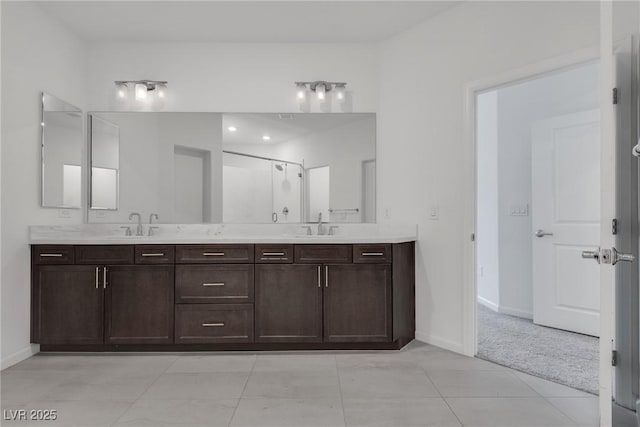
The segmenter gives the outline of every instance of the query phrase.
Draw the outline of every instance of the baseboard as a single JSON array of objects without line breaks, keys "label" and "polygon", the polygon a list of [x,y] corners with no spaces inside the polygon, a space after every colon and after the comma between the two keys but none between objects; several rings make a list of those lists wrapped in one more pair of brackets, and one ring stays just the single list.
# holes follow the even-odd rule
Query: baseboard
[{"label": "baseboard", "polygon": [[40,351],[39,345],[29,345],[29,346],[1,359],[0,364],[0,370],[3,370],[20,362],[36,354]]},{"label": "baseboard", "polygon": [[532,320],[533,318],[533,313],[531,312],[505,306],[499,306],[498,310],[496,310],[500,313],[518,317]]},{"label": "baseboard", "polygon": [[478,296],[477,299],[478,303],[490,309],[495,312],[499,312],[499,305],[495,303],[480,296]]},{"label": "baseboard", "polygon": [[415,335],[415,339],[419,341],[461,354],[464,354],[464,348],[463,344],[422,332],[416,330]]}]

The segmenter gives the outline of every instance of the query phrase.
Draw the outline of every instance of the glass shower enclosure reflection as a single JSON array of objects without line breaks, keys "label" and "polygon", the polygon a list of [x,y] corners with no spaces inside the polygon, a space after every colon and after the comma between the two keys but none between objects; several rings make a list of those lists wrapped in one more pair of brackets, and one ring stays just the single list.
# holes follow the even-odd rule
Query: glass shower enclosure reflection
[{"label": "glass shower enclosure reflection", "polygon": [[303,164],[229,151],[223,151],[223,223],[300,223],[303,217]]}]

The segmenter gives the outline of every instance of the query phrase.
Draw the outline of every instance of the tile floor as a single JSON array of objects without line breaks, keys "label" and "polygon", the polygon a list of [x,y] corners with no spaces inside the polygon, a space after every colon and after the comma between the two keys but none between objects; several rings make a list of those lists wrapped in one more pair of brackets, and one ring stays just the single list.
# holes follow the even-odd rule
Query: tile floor
[{"label": "tile floor", "polygon": [[57,421],[2,421],[2,425],[75,426],[328,426],[380,426],[397,427],[420,426],[488,426],[495,427],[598,426],[597,397],[477,359],[464,357],[430,346],[414,342],[399,352],[341,352],[162,354],[148,354],[38,355],[1,372],[1,393],[3,417],[7,416],[5,410],[55,409],[59,415]]}]

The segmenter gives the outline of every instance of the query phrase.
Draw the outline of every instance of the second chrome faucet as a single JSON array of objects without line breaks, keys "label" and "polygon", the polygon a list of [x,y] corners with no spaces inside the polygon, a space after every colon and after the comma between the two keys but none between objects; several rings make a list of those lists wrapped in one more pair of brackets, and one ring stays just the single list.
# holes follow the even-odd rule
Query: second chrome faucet
[{"label": "second chrome faucet", "polygon": [[[142,223],[141,214],[136,212],[134,212],[129,215],[129,220],[133,220],[134,217],[137,217],[137,224],[135,236],[144,236],[144,231]],[[152,226],[154,217],[156,221],[159,219],[158,214],[152,213],[149,217],[149,223],[148,236],[153,236],[153,230],[160,228],[157,226]]]}]

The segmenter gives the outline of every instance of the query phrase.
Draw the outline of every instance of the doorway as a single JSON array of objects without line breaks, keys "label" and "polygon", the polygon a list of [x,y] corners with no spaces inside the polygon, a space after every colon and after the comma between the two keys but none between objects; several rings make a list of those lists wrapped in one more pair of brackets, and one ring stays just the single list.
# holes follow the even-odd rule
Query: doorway
[{"label": "doorway", "polygon": [[598,63],[591,61],[570,66],[476,94],[476,192],[477,196],[476,219],[477,356],[539,377],[593,393],[598,393],[599,274],[598,265],[582,259],[581,252],[596,249],[599,245],[600,210],[599,189],[600,142],[598,90],[599,86]]}]

